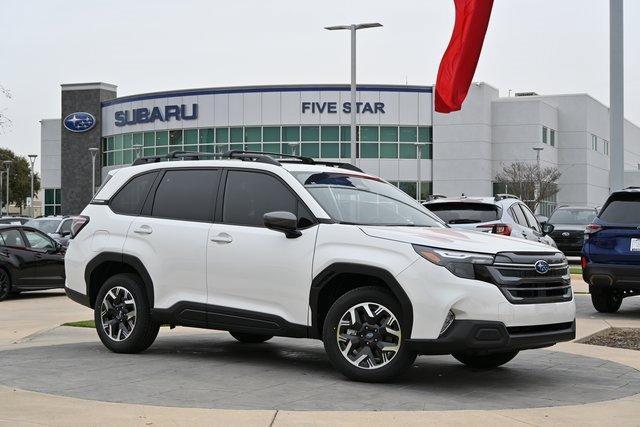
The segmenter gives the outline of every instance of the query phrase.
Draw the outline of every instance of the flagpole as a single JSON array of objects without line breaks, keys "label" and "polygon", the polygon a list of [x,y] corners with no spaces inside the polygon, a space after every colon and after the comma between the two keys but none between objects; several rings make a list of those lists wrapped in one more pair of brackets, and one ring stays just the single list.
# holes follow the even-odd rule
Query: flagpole
[{"label": "flagpole", "polygon": [[610,148],[610,191],[616,191],[621,190],[624,186],[624,114],[623,109],[624,105],[623,60],[623,0],[610,0]]}]

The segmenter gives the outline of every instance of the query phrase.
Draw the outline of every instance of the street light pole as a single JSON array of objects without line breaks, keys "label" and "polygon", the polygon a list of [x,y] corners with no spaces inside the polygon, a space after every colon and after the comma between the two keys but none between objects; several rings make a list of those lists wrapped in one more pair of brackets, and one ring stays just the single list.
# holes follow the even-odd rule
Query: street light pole
[{"label": "street light pole", "polygon": [[540,191],[541,181],[541,162],[540,157],[541,153],[544,149],[544,147],[533,147],[532,149],[536,152],[536,156],[537,174],[535,186],[534,191],[534,202],[538,199]]},{"label": "street light pole", "polygon": [[92,158],[92,199],[95,195],[95,162],[96,156],[99,150],[98,148],[93,147],[88,149],[91,154]]},{"label": "street light pole", "polygon": [[350,161],[352,165],[356,166],[356,135],[357,101],[356,70],[356,31],[360,29],[382,27],[382,24],[378,23],[364,23],[360,24],[341,25],[325,27],[325,29],[332,31],[337,30],[349,30],[351,38],[351,51],[350,56],[351,62],[350,107]]},{"label": "street light pole", "polygon": [[2,199],[3,187],[3,183],[4,171],[1,171],[0,169],[0,216],[2,216]]},{"label": "street light pole", "polygon": [[10,193],[10,167],[13,161],[9,160],[3,161],[6,171],[7,190],[6,199],[6,209],[7,215],[9,215]]},{"label": "street light pole", "polygon": [[31,167],[30,179],[31,181],[31,193],[30,213],[30,217],[33,218],[35,217],[34,212],[34,164],[37,157],[37,155],[35,154],[32,154],[28,155],[30,161]]}]

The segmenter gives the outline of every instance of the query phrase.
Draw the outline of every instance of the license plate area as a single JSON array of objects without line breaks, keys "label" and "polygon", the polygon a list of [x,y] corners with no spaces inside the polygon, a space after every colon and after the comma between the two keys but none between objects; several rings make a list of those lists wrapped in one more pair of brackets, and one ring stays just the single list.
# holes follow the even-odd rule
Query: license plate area
[{"label": "license plate area", "polygon": [[635,252],[640,252],[640,238],[632,238],[630,244],[630,251]]}]

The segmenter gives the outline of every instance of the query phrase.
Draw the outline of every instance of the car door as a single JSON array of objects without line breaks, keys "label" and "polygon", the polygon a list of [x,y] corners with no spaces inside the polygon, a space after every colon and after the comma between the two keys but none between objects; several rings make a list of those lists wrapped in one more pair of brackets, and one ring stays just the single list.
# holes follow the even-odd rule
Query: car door
[{"label": "car door", "polygon": [[46,288],[63,286],[65,277],[64,272],[64,257],[62,249],[47,235],[39,231],[32,229],[23,229],[22,233],[29,249],[35,253],[36,265],[36,278],[37,286]]},{"label": "car door", "polygon": [[19,229],[13,228],[0,230],[0,241],[2,245],[0,248],[0,254],[3,262],[10,266],[10,272],[12,281],[12,285],[21,288],[32,288],[38,286],[38,252],[28,249],[23,236]]},{"label": "car door", "polygon": [[542,233],[541,227],[538,221],[535,216],[527,206],[523,204],[519,204],[522,210],[526,219],[528,225],[529,239],[533,240],[538,242],[547,243],[544,239],[544,235]]},{"label": "car door", "polygon": [[[154,307],[169,309],[185,302],[205,305],[207,301],[206,270],[207,266],[207,244],[219,182],[220,170],[203,168],[172,168],[162,172],[151,191],[149,203],[145,204],[141,215],[134,219],[129,230],[125,244],[125,253],[135,256],[144,264],[152,280],[154,288]],[[206,316],[203,311],[192,310],[180,319],[182,323],[197,326],[206,326]]]},{"label": "car door", "polygon": [[[249,320],[248,325],[259,325],[258,319],[271,318],[277,323],[281,320],[300,325],[307,325],[309,291],[312,278],[312,265],[318,224],[307,208],[288,185],[278,177],[261,171],[239,170],[229,170],[223,178],[216,216],[216,222],[210,232],[207,254],[207,272],[208,300],[211,311],[209,317],[212,326],[227,321],[223,312]],[[301,233],[298,238],[288,238],[282,233],[264,227],[263,214],[275,211],[287,211],[297,215]]]}]

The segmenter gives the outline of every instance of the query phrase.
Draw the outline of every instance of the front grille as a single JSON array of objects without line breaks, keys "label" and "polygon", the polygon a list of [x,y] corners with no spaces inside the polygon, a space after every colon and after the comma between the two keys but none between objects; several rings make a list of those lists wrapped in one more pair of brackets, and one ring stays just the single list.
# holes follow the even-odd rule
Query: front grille
[{"label": "front grille", "polygon": [[[477,267],[477,278],[495,284],[512,304],[536,304],[568,301],[572,300],[572,294],[568,264],[565,257],[561,254],[537,253],[498,253],[493,265]],[[547,262],[550,268],[545,274],[539,273],[535,268],[535,263],[541,260]]]}]

